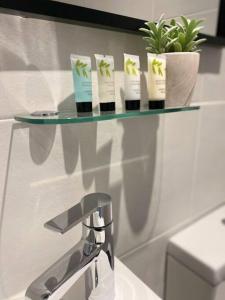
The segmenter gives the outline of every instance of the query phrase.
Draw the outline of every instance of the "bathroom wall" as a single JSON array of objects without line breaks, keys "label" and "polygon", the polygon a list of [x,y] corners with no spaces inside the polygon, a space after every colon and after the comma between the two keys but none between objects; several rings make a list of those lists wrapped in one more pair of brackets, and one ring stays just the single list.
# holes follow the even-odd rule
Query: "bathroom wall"
[{"label": "bathroom wall", "polygon": [[[111,121],[90,124],[53,126],[37,126],[17,123],[13,119],[14,114],[47,109],[74,110],[73,89],[69,58],[70,53],[78,53],[88,55],[95,53],[106,53],[114,55],[116,63],[117,106],[122,106],[123,85],[122,60],[123,52],[139,54],[141,58],[143,104],[146,97],[146,56],[142,39],[137,35],[94,28],[9,15],[0,14],[0,38],[1,42],[0,57],[0,158],[0,299],[4,300],[22,292],[35,278],[79,240],[81,233],[80,225],[64,235],[58,235],[47,230],[42,226],[47,220],[75,204],[87,193],[97,191],[111,193],[113,200],[116,254],[161,296],[163,285],[165,251],[168,237],[203,214],[224,202],[225,188],[223,182],[225,174],[225,141],[223,137],[225,126],[225,96],[224,92],[225,68],[225,49],[205,46],[202,53],[200,72],[193,100],[201,105],[200,111],[149,117],[139,119]],[[208,27],[211,32],[215,32],[216,22],[217,2],[200,1],[197,9],[195,1],[174,0],[174,4],[164,0],[149,2],[149,10],[153,17],[158,17],[162,10],[174,15],[187,13],[207,16]],[[96,74],[94,70],[93,75],[95,100],[97,98]],[[177,8],[170,12],[171,7]]]}]

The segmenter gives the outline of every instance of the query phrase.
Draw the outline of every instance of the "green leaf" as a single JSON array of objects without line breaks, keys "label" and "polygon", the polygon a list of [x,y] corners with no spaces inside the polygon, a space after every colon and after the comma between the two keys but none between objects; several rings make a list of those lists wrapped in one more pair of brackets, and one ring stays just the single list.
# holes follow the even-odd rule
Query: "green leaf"
[{"label": "green leaf", "polygon": [[192,41],[188,43],[184,49],[185,52],[192,52],[193,46],[194,48],[195,43],[196,42]]},{"label": "green leaf", "polygon": [[176,22],[175,19],[171,19],[170,24],[172,26],[176,26]]},{"label": "green leaf", "polygon": [[188,28],[189,24],[188,25],[188,20],[185,16],[181,16],[182,21],[186,29]]},{"label": "green leaf", "polygon": [[175,38],[169,41],[166,45],[166,52],[169,52],[170,47],[173,45],[174,45],[174,44],[178,39],[178,37]]},{"label": "green leaf", "polygon": [[110,77],[110,72],[107,68],[106,70],[106,76],[109,77]]},{"label": "green leaf", "polygon": [[156,70],[154,65],[152,63],[152,70],[154,74],[156,74]]},{"label": "green leaf", "polygon": [[156,23],[150,22],[149,21],[148,25],[151,30],[157,39],[158,36],[158,33],[157,28],[155,24]]},{"label": "green leaf", "polygon": [[202,39],[200,39],[196,41],[193,41],[194,44],[193,47],[192,51],[197,51],[198,50],[198,46],[206,41],[206,39],[204,38]]},{"label": "green leaf", "polygon": [[157,43],[155,39],[150,37],[143,37],[143,38],[149,45],[150,46],[156,47],[156,43]]},{"label": "green leaf", "polygon": [[203,39],[200,39],[196,41],[195,42],[196,45],[198,45],[202,43],[207,41],[207,39],[205,38],[201,38]]},{"label": "green leaf", "polygon": [[86,70],[84,68],[83,73],[84,77],[88,78],[86,77],[88,77]]},{"label": "green leaf", "polygon": [[178,32],[178,33],[183,32],[181,33],[185,33],[186,29],[185,28],[181,23],[177,21],[176,24]]},{"label": "green leaf", "polygon": [[181,45],[178,41],[174,43],[174,47],[176,52],[182,52],[182,46]]},{"label": "green leaf", "polygon": [[151,33],[152,32],[148,29],[145,28],[141,28],[138,30],[146,33],[150,35]]},{"label": "green leaf", "polygon": [[164,18],[165,14],[164,12],[163,15],[162,13],[159,19],[158,19],[157,23],[160,24]]},{"label": "green leaf", "polygon": [[78,67],[76,67],[76,72],[78,75],[79,77],[80,75],[80,71]]},{"label": "green leaf", "polygon": [[137,74],[136,69],[134,68],[132,68],[132,74],[136,76]]},{"label": "green leaf", "polygon": [[196,26],[198,26],[206,20],[203,19],[199,19],[201,20],[196,20]]},{"label": "green leaf", "polygon": [[182,47],[183,49],[185,46],[185,42],[186,44],[185,39],[185,34],[181,32],[180,32],[178,36],[178,40]]},{"label": "green leaf", "polygon": [[158,38],[160,39],[162,35],[165,25],[165,21],[160,21],[162,22],[158,23],[158,27],[157,25],[158,29]]},{"label": "green leaf", "polygon": [[81,63],[79,59],[78,59],[76,63],[77,66],[79,67]]},{"label": "green leaf", "polygon": [[163,74],[161,68],[159,66],[158,71],[159,75],[162,76],[163,76]]},{"label": "green leaf", "polygon": [[156,52],[155,48],[149,47],[144,48],[149,52],[152,53],[156,53]]},{"label": "green leaf", "polygon": [[163,35],[161,38],[161,43],[163,47],[166,47],[166,45],[168,41],[173,33],[177,28],[178,27],[174,26],[168,29],[167,30]]},{"label": "green leaf", "polygon": [[130,75],[130,71],[128,65],[126,65],[125,70],[126,68],[126,72],[129,76]]},{"label": "green leaf", "polygon": [[193,20],[191,20],[187,29],[187,30],[190,34],[196,27],[196,22],[193,18]]}]

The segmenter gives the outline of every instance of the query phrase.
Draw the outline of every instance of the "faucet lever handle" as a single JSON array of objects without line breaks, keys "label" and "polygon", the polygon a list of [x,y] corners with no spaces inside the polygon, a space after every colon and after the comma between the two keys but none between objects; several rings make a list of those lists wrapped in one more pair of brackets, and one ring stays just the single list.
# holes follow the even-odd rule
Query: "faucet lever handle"
[{"label": "faucet lever handle", "polygon": [[103,228],[112,223],[112,203],[111,198],[108,194],[102,193],[93,193],[87,195],[82,198],[81,202],[72,207],[66,211],[62,213],[45,223],[44,226],[49,229],[63,234],[81,222],[86,226],[92,228]]}]

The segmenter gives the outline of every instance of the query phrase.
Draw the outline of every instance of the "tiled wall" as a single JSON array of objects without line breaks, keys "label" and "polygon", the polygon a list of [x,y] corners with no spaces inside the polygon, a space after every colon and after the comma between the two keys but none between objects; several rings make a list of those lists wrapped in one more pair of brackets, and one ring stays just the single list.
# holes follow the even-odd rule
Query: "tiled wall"
[{"label": "tiled wall", "polygon": [[[0,14],[0,108],[0,163],[0,299],[4,300],[24,290],[32,281],[80,238],[81,231],[79,226],[62,236],[48,231],[42,226],[47,220],[78,202],[84,194],[95,191],[109,192],[113,198],[116,252],[134,271],[158,293],[162,295],[165,249],[168,236],[206,211],[212,209],[224,201],[225,188],[223,182],[225,171],[225,142],[223,136],[225,125],[225,95],[224,91],[225,69],[225,51],[219,48],[204,47],[203,51],[199,77],[193,100],[201,103],[203,108],[199,111],[129,120],[111,121],[93,124],[53,126],[36,126],[19,124],[13,121],[13,114],[41,109],[74,108],[72,79],[69,58],[70,53],[89,55],[96,53],[112,54],[116,61],[117,105],[121,105],[121,91],[123,87],[122,58],[124,52],[140,55],[142,63],[141,68],[146,72],[146,56],[142,39],[136,35],[93,28]],[[180,14],[180,6],[183,13],[211,14],[216,8],[215,2],[209,1],[198,1],[199,7],[195,9],[196,1],[186,7],[186,1],[174,0],[174,15]],[[157,1],[149,4],[149,13],[156,17],[162,9],[162,3],[171,8],[171,1]],[[93,77],[95,98],[97,98],[95,71]],[[142,85],[142,97],[146,99],[146,84]],[[215,18],[210,30],[215,31]],[[123,11],[121,2],[118,10]]]}]

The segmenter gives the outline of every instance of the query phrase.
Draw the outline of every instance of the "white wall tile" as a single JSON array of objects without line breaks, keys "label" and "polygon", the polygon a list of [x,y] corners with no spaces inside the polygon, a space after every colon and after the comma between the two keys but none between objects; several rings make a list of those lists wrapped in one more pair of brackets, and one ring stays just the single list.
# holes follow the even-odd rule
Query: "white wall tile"
[{"label": "white wall tile", "polygon": [[122,258],[122,260],[139,278],[149,286],[150,286],[153,291],[162,298],[163,297],[164,281],[165,272],[166,252],[168,240],[168,236],[163,236],[162,238],[155,240],[127,256]]},{"label": "white wall tile", "polygon": [[187,16],[194,19],[203,19],[204,21],[203,26],[204,24],[204,28],[202,29],[202,33],[203,33],[215,36],[217,33],[218,16],[219,10],[219,1],[212,1],[208,3],[210,3],[215,5],[215,9],[204,11],[198,12],[200,13],[194,13]]},{"label": "white wall tile", "polygon": [[168,18],[173,17],[177,17],[181,15],[189,15],[198,13],[202,13],[202,15],[206,12],[207,15],[208,11],[214,10],[218,10],[219,8],[219,0],[212,1],[210,0],[197,0],[199,1],[192,0],[188,1],[184,0],[154,0],[153,9],[153,15],[157,20],[162,13],[166,13],[166,17]]},{"label": "white wall tile", "polygon": [[94,2],[90,0],[63,0],[59,2],[62,2],[85,7],[104,11],[121,15],[129,16],[130,17],[142,19],[146,19],[147,20],[152,18],[152,6],[153,0],[142,0],[138,3],[139,5],[138,10],[137,7],[137,2],[134,0],[118,1],[120,0],[105,0],[107,1],[95,0]]},{"label": "white wall tile", "polygon": [[225,50],[222,48],[204,47],[202,54],[202,62],[205,62],[205,66],[202,65],[200,69],[201,76],[204,76],[203,83],[203,93],[202,97],[203,101],[225,101],[224,83],[225,77]]},{"label": "white wall tile", "polygon": [[[162,133],[161,129],[157,134],[156,128],[152,127],[148,134],[143,133],[144,128],[143,126],[140,135],[143,139],[148,140],[149,146],[147,158],[130,161],[126,159],[131,156],[132,142],[127,143],[126,138],[123,139],[123,144],[122,148],[123,153],[122,176],[121,184],[123,195],[120,208],[118,220],[118,227],[120,247],[118,247],[118,255],[124,254],[128,250],[128,246],[131,245],[130,250],[134,247],[134,244],[139,245],[151,238],[153,229],[155,224],[155,218],[158,205],[160,182],[162,146]],[[132,133],[132,126],[130,121],[127,125],[127,130],[129,124],[129,134],[131,139]],[[134,139],[133,144],[136,147],[141,144],[138,140]],[[149,119],[148,122],[151,123],[154,121]],[[135,134],[134,136],[139,136]]]},{"label": "white wall tile", "polygon": [[203,21],[201,25],[202,26],[204,27],[201,29],[201,33],[204,33],[209,35],[216,36],[217,34],[218,17],[219,11],[219,5],[218,3],[218,7],[213,9],[202,11],[202,10],[199,12],[197,14],[195,10],[194,13],[186,13],[182,12],[176,16],[175,15],[175,19],[181,22],[180,15],[184,15],[189,18],[192,19],[198,19],[203,20]]},{"label": "white wall tile", "polygon": [[193,94],[192,99],[193,102],[215,103],[215,105],[217,101],[225,101],[224,83],[225,79],[225,50],[220,47],[214,47],[206,45],[201,47],[202,51],[200,55],[200,64],[198,78]]},{"label": "white wall tile", "polygon": [[225,125],[225,104],[221,105],[212,106],[212,105],[202,107],[201,112],[200,129],[196,146],[195,170],[194,177],[193,194],[191,208],[191,212],[193,216],[200,212],[208,210],[225,201],[225,188],[223,179],[225,175],[225,159],[224,155],[225,147],[225,141],[223,137],[223,129]]},{"label": "white wall tile", "polygon": [[191,113],[187,112],[175,114],[170,114],[165,117],[164,139],[162,161],[162,170],[159,201],[156,222],[154,232],[154,236],[160,235],[186,220],[190,217],[192,184],[193,178],[195,152],[195,148],[199,114],[199,110]]}]

